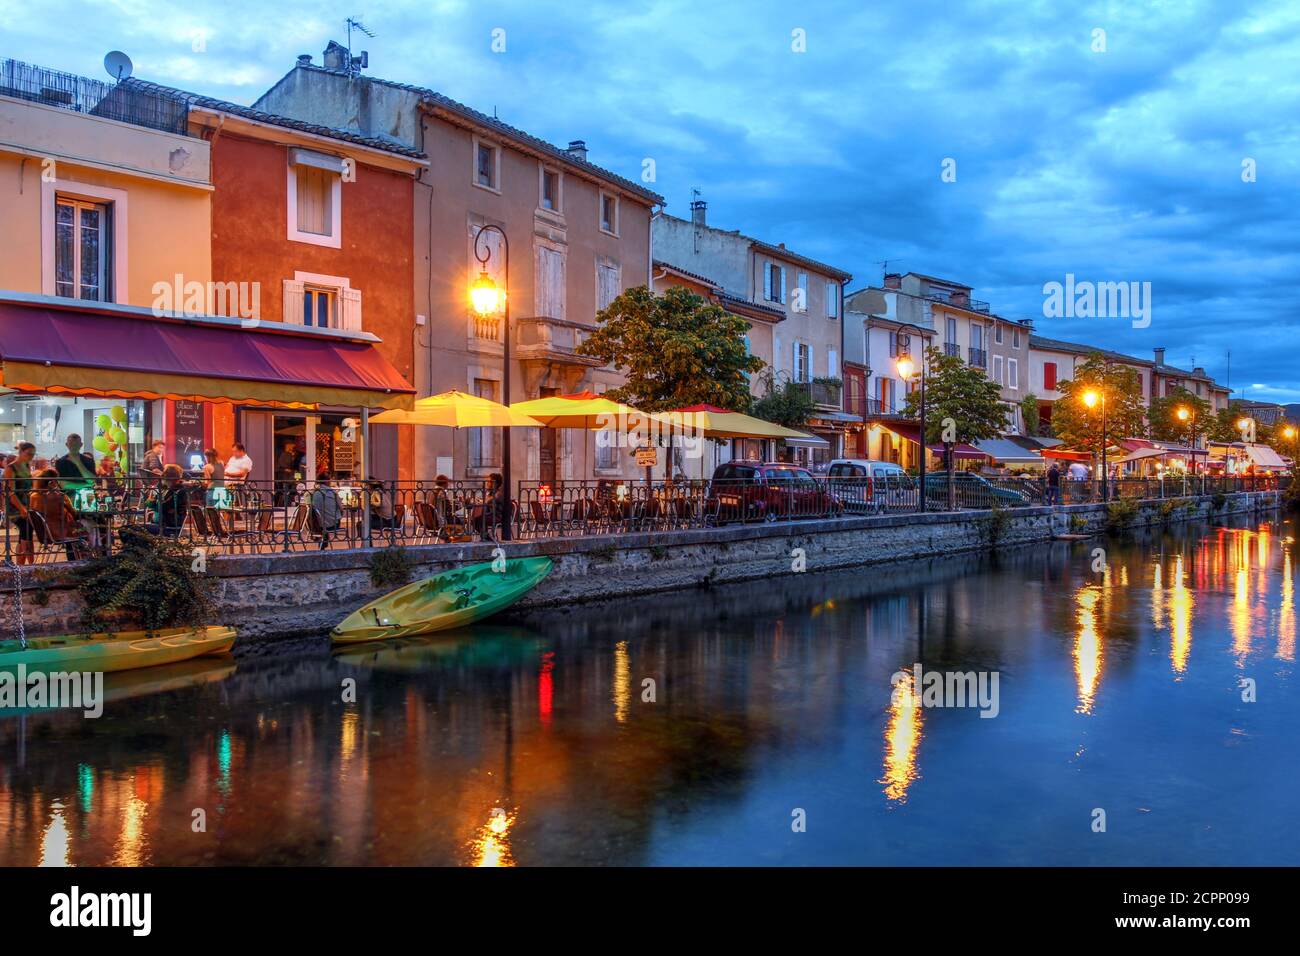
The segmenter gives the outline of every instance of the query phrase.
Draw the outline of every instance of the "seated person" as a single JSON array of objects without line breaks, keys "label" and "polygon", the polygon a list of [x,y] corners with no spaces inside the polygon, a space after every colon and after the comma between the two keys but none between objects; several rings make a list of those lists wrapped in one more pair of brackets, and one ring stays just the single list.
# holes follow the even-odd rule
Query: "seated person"
[{"label": "seated person", "polygon": [[367,483],[370,502],[370,520],[372,530],[391,530],[397,526],[392,492],[386,488],[383,482],[378,480],[372,480]]},{"label": "seated person", "polygon": [[489,477],[488,491],[489,497],[483,504],[475,507],[471,513],[471,523],[475,531],[485,538],[494,535],[496,528],[502,524],[508,505],[504,480],[500,473],[492,473]]},{"label": "seated person", "polygon": [[145,527],[150,533],[167,537],[178,537],[188,514],[189,498],[188,490],[182,482],[183,473],[179,465],[168,464],[163,467],[161,484],[151,494],[148,503],[155,519]]},{"label": "seated person", "polygon": [[323,548],[330,534],[340,528],[342,516],[342,507],[337,493],[329,484],[322,484],[316,486],[310,494],[309,503],[320,521],[323,534],[321,543]]},{"label": "seated person", "polygon": [[60,486],[58,472],[53,468],[48,468],[36,474],[28,508],[42,515],[52,541],[64,543],[67,557],[70,561],[87,555],[89,543],[86,533],[69,499]]}]

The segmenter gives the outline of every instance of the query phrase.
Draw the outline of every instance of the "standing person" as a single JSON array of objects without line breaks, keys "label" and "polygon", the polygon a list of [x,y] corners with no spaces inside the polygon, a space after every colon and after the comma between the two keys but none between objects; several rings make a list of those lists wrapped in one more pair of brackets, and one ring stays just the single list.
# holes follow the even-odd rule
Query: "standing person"
[{"label": "standing person", "polygon": [[6,505],[10,520],[18,532],[19,538],[15,552],[17,565],[31,564],[33,560],[33,530],[29,513],[30,498],[33,485],[31,463],[35,455],[35,445],[24,441],[17,444],[15,458],[5,467],[2,476],[8,492]]},{"label": "standing person", "polygon": [[275,504],[280,505],[287,504],[292,490],[295,485],[302,468],[303,453],[298,450],[296,441],[290,440],[285,444],[276,461],[275,468]]},{"label": "standing person", "polygon": [[248,480],[253,469],[253,462],[247,453],[245,446],[238,441],[232,444],[232,452],[224,467],[224,478],[232,484],[241,484]]},{"label": "standing person", "polygon": [[218,450],[214,448],[209,448],[204,451],[205,461],[202,471],[205,490],[205,502],[208,507],[216,507],[218,495],[216,490],[225,488],[225,467],[220,460]]},{"label": "standing person", "polygon": [[1060,485],[1061,471],[1058,464],[1053,461],[1047,471],[1047,485],[1046,492],[1047,504],[1052,505],[1060,504]]},{"label": "standing person", "polygon": [[93,456],[82,452],[83,443],[80,434],[70,433],[66,440],[67,455],[55,459],[54,466],[57,475],[62,481],[63,490],[74,495],[77,490],[94,487],[96,472]]},{"label": "standing person", "polygon": [[165,465],[164,456],[165,443],[161,439],[157,439],[152,443],[150,451],[146,453],[139,472],[143,478],[161,479]]}]

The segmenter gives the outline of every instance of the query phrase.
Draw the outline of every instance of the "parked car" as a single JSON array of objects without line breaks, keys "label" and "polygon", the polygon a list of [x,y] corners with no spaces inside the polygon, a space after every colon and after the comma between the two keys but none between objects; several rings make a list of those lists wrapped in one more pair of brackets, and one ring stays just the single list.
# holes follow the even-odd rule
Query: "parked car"
[{"label": "parked car", "polygon": [[865,459],[835,459],[830,464],[828,471],[830,489],[843,503],[846,512],[857,514],[879,513],[888,510],[905,510],[915,499],[916,481],[899,465],[893,462]]},{"label": "parked car", "polygon": [[[970,471],[954,471],[953,478],[956,507],[980,509],[992,507],[995,501],[1002,507],[1024,506],[1030,503],[1028,494],[995,484],[982,476]],[[942,507],[947,504],[947,471],[926,473],[927,509],[932,505]]]},{"label": "parked car", "polygon": [[819,481],[808,469],[785,463],[749,461],[732,461],[716,467],[709,489],[708,501],[710,509],[720,523],[731,521],[773,521],[782,518],[819,517],[841,515],[845,508],[839,498],[828,489],[826,481]]}]

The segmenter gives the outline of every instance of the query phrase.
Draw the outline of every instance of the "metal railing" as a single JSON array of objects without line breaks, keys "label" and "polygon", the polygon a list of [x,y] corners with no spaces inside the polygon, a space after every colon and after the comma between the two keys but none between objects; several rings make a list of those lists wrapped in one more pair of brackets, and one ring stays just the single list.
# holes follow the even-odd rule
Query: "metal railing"
[{"label": "metal railing", "polygon": [[968,348],[968,365],[979,368],[987,368],[988,360],[988,354],[986,350],[974,347]]},{"label": "metal railing", "polygon": [[[300,482],[228,482],[214,486],[194,478],[171,483],[150,479],[101,479],[92,484],[49,478],[0,480],[5,560],[23,564],[74,560],[114,552],[123,526],[137,526],[215,554],[268,554],[327,549],[490,541],[501,539],[505,495],[493,495],[488,481],[323,483],[310,487]],[[919,510],[920,480],[910,475],[871,478],[822,475],[768,480],[591,480],[555,482],[520,481],[510,507],[512,538],[529,539],[711,528],[725,525],[911,513]],[[955,471],[950,492],[947,472],[931,472],[926,477],[927,511],[978,510],[1103,501],[1100,481],[1064,479],[1050,487],[1046,477],[1002,477]],[[1109,482],[1110,499],[1164,499],[1285,488],[1290,477],[1257,476],[1184,478],[1121,478]]]},{"label": "metal railing", "polygon": [[114,84],[32,65],[12,59],[0,60],[0,94],[75,112],[102,117],[157,130],[184,135],[188,134],[188,105],[180,99],[125,83]]}]

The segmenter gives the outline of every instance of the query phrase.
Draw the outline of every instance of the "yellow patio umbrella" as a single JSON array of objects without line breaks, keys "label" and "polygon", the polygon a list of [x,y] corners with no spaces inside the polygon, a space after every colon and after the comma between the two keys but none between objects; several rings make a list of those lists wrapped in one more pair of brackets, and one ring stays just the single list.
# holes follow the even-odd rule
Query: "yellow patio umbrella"
[{"label": "yellow patio umbrella", "polygon": [[712,405],[695,405],[660,413],[652,416],[658,421],[680,431],[703,432],[705,437],[722,439],[743,438],[774,439],[779,438],[807,438],[812,437],[805,433],[741,413],[730,411]]},{"label": "yellow patio umbrella", "polygon": [[513,404],[509,408],[535,419],[545,427],[591,430],[603,430],[608,428],[633,427],[652,418],[649,414],[589,391],[566,395],[545,397]]},{"label": "yellow patio umbrella", "polygon": [[542,422],[519,411],[517,405],[512,407],[456,390],[449,391],[417,400],[412,410],[393,409],[372,417],[370,423],[440,426],[457,428],[470,427],[543,427]]}]

